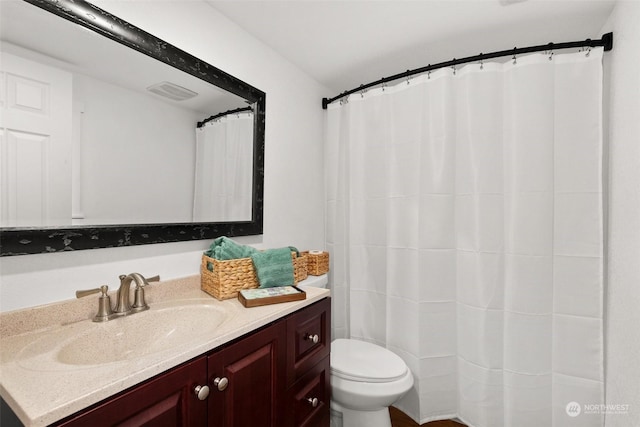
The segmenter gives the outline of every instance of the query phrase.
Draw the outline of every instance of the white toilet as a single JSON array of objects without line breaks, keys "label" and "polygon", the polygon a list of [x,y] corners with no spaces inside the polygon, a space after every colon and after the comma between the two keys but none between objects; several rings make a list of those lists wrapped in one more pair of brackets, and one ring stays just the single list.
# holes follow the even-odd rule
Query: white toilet
[{"label": "white toilet", "polygon": [[391,427],[390,417],[388,407],[408,392],[413,385],[414,380],[411,372],[401,358],[389,350],[371,343],[352,339],[337,339],[332,342],[331,353],[331,370],[330,381],[332,389],[332,396],[331,407],[333,416],[332,420],[335,427],[341,427],[339,418],[342,417],[342,427]]},{"label": "white toilet", "polygon": [[[412,374],[403,360],[391,351],[371,343],[352,339],[335,339],[331,345],[330,365],[331,367],[330,380],[332,396],[331,405],[331,427],[392,427],[388,408],[410,390],[414,382]],[[326,287],[326,275],[324,280],[317,278],[308,286]]]}]

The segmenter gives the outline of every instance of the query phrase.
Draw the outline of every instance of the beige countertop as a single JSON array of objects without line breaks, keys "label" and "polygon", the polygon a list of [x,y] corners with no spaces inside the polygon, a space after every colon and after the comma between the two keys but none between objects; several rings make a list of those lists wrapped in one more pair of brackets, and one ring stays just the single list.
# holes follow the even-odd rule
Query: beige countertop
[{"label": "beige countertop", "polygon": [[[97,310],[97,295],[69,301],[0,314],[0,394],[26,426],[46,426],[130,387],[324,298],[330,295],[329,289],[306,287],[307,299],[298,301],[248,308],[243,307],[237,299],[219,301],[201,291],[199,275],[182,279],[153,283],[145,290],[150,310],[102,323],[95,323],[90,320]],[[143,340],[144,346],[122,351],[132,341]],[[161,335],[163,346],[154,346],[154,334]],[[123,340],[119,347],[110,341]]]}]

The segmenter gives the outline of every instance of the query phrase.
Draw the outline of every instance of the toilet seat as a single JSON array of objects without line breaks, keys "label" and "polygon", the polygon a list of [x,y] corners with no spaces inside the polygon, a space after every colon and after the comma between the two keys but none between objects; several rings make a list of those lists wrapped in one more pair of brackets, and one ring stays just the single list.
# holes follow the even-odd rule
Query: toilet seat
[{"label": "toilet seat", "polygon": [[391,351],[371,343],[352,339],[335,339],[331,345],[331,374],[346,380],[358,382],[381,383],[396,381],[406,376],[408,369],[403,360]]}]

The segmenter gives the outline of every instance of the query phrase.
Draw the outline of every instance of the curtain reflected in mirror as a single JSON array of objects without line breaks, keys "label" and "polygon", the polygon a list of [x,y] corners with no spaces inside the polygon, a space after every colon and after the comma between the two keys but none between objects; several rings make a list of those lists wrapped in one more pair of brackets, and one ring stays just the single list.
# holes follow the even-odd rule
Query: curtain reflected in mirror
[{"label": "curtain reflected in mirror", "polygon": [[193,222],[221,222],[233,220],[249,220],[251,216],[251,202],[253,159],[253,133],[254,115],[250,110],[222,115],[204,124],[196,129],[196,161]]}]

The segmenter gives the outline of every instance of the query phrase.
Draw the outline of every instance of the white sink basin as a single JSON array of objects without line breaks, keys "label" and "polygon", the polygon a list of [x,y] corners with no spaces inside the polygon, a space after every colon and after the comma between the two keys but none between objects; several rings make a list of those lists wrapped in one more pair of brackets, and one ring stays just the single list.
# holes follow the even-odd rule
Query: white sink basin
[{"label": "white sink basin", "polygon": [[33,364],[42,362],[43,357],[54,363],[79,366],[99,365],[130,360],[196,342],[213,336],[217,328],[232,316],[227,307],[212,302],[208,304],[198,300],[183,300],[152,306],[149,310],[101,323],[88,321],[62,327],[55,330],[23,349],[20,364],[27,368],[40,369]]}]

